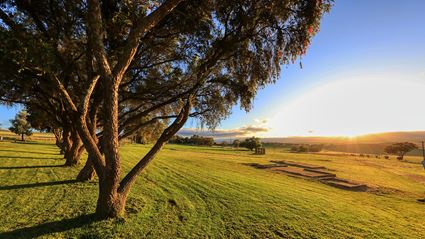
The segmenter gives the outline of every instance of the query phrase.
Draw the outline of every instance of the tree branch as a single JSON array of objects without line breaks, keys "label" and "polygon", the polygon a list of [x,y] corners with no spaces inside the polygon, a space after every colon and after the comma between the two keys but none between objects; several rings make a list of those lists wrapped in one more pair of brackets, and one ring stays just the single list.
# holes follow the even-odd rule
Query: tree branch
[{"label": "tree branch", "polygon": [[182,0],[168,0],[159,7],[149,15],[140,19],[136,21],[135,25],[131,30],[125,45],[126,46],[118,57],[118,61],[113,70],[113,72],[117,79],[119,84],[123,76],[130,64],[136,54],[140,39],[145,33],[149,31],[154,27],[176,7]]},{"label": "tree branch", "polygon": [[72,110],[72,111],[77,112],[78,112],[78,110],[76,106],[73,101],[68,92],[58,77],[54,74],[52,74],[51,77],[53,82],[57,87],[58,89],[66,100],[68,104]]},{"label": "tree branch", "polygon": [[102,21],[101,13],[100,4],[98,0],[89,0],[88,3],[88,31],[87,35],[89,36],[89,43],[93,53],[96,59],[97,64],[101,72],[103,77],[108,78],[112,77],[112,72],[107,58],[103,42],[103,38]]},{"label": "tree branch", "polygon": [[122,195],[126,196],[128,193],[131,186],[134,182],[136,178],[151,161],[152,161],[155,156],[161,149],[168,140],[184,125],[188,118],[192,105],[191,98],[189,98],[186,103],[181,110],[178,116],[171,125],[164,130],[160,137],[155,144],[150,150],[122,180],[118,189],[118,192]]},{"label": "tree branch", "polygon": [[89,86],[83,99],[83,101],[81,107],[81,112],[83,117],[85,117],[87,114],[89,108],[89,104],[90,98],[98,81],[100,77],[99,75],[96,75],[91,81]]},{"label": "tree branch", "polygon": [[12,30],[19,34],[23,33],[22,32],[22,27],[17,24],[1,9],[0,10],[0,19],[2,19],[4,23],[8,25]]}]

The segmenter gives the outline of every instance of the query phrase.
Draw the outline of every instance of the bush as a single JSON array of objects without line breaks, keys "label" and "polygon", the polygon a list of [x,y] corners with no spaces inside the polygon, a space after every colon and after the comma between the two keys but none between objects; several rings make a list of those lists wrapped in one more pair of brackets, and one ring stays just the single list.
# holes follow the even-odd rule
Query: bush
[{"label": "bush", "polygon": [[244,147],[252,151],[252,150],[256,148],[261,147],[262,144],[261,143],[260,139],[255,137],[250,137],[252,138],[248,138],[241,142],[240,145],[242,147]]}]

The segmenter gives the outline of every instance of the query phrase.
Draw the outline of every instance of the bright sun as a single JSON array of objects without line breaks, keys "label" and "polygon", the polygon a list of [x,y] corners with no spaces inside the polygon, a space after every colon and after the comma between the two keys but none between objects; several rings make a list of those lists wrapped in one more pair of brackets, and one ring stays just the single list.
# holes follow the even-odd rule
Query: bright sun
[{"label": "bright sun", "polygon": [[359,135],[377,132],[413,130],[424,129],[425,114],[419,110],[418,104],[425,101],[425,81],[401,80],[393,80],[389,78],[364,78],[339,80],[320,87],[304,94],[290,102],[279,105],[278,110],[270,119],[271,136],[309,136],[313,135],[328,136],[344,136],[353,138]]}]

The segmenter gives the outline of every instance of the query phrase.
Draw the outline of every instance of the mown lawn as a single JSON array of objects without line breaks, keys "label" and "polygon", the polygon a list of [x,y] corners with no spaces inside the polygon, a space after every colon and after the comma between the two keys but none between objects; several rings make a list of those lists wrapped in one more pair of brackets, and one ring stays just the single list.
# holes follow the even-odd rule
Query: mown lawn
[{"label": "mown lawn", "polygon": [[[33,237],[48,238],[425,238],[425,204],[416,203],[417,198],[425,197],[425,173],[417,158],[408,158],[407,162],[392,160],[331,155],[290,154],[281,149],[271,150],[266,156],[256,156],[247,151],[229,149],[168,145],[138,179],[129,196],[126,219],[98,221],[92,219],[97,196],[97,182],[77,183],[73,181],[80,167],[74,168],[60,167],[64,162],[54,145],[42,143],[24,143],[0,142],[0,238],[29,238]],[[245,163],[266,163],[271,159],[299,161],[324,165],[334,170],[337,176],[363,182],[373,187],[369,192],[351,192],[338,189],[316,182],[249,167]],[[147,149],[145,145],[124,145],[122,149],[123,171],[129,170]]]}]

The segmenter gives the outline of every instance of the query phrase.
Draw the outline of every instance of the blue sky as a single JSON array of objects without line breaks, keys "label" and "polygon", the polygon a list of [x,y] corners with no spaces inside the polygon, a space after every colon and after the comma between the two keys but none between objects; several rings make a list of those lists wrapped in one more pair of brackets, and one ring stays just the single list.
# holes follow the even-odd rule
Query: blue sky
[{"label": "blue sky", "polygon": [[[393,98],[397,107],[401,107],[410,100],[415,101],[425,99],[418,95],[406,97],[412,89],[424,88],[425,79],[425,15],[423,11],[425,7],[425,1],[417,0],[408,0],[404,1],[394,0],[338,0],[329,14],[324,17],[320,31],[315,37],[309,50],[302,60],[303,70],[296,64],[285,67],[278,82],[259,92],[255,100],[254,107],[248,114],[235,107],[232,116],[222,122],[221,129],[228,130],[250,126],[266,127],[268,131],[260,135],[277,137],[295,135],[352,135],[373,132],[407,130],[425,130],[425,113],[419,110],[421,102],[413,102],[418,110],[414,112],[410,108],[408,117],[412,119],[401,126],[403,119],[397,119],[392,122],[392,115],[405,110],[387,107],[385,101],[377,102],[377,98]],[[310,122],[302,122],[306,115],[311,116],[310,121],[322,114],[312,115],[305,112],[301,113],[296,110],[283,110],[288,105],[297,101],[303,101],[303,97],[319,90],[322,86],[336,84],[348,79],[355,84],[348,84],[355,88],[363,88],[370,94],[363,96],[361,89],[357,98],[368,97],[367,101],[363,100],[356,104],[356,99],[351,98],[347,99],[333,91],[351,90],[343,87],[329,87],[328,91],[316,94],[319,100],[329,95],[335,95],[334,99],[329,99],[326,106],[335,103],[347,101],[348,105],[354,108],[358,108],[357,113],[369,114],[373,109],[367,108],[369,101],[382,114],[386,115],[385,121],[391,121],[384,127],[378,127],[379,120],[385,120],[377,116],[373,116],[376,122],[363,122],[355,127],[344,129],[343,124],[340,130],[327,129]],[[317,108],[324,108],[313,101],[301,103],[299,107],[304,107],[304,111],[313,111]],[[328,119],[324,116],[322,120],[332,122],[338,120],[338,111],[326,112]],[[303,123],[314,125],[321,130],[310,129],[306,126],[305,130],[293,130]],[[400,91],[399,95],[387,95],[386,91],[391,92],[400,87],[406,88],[408,84],[410,88]],[[273,122],[258,124],[259,121],[269,120],[274,118]],[[376,90],[376,98],[373,93],[371,87],[380,87]],[[357,122],[347,122],[348,125],[355,125]],[[410,84],[411,80],[420,86]],[[283,116],[277,120],[275,116]],[[287,123],[284,128],[280,125]],[[283,111],[289,113],[284,116]]]},{"label": "blue sky", "polygon": [[[420,112],[425,99],[419,92],[425,89],[425,13],[425,0],[339,0],[328,15],[323,18],[320,32],[316,35],[309,50],[302,60],[303,69],[297,64],[283,67],[280,79],[276,84],[271,85],[260,91],[255,99],[253,109],[248,113],[240,110],[238,106],[234,107],[232,116],[222,122],[216,132],[227,133],[231,136],[249,131],[253,134],[272,137],[296,135],[353,135],[371,132],[409,130],[425,130],[425,112]],[[0,106],[0,122],[4,127],[15,114],[17,109]],[[186,133],[191,134],[198,125],[193,122],[186,124]]]}]

